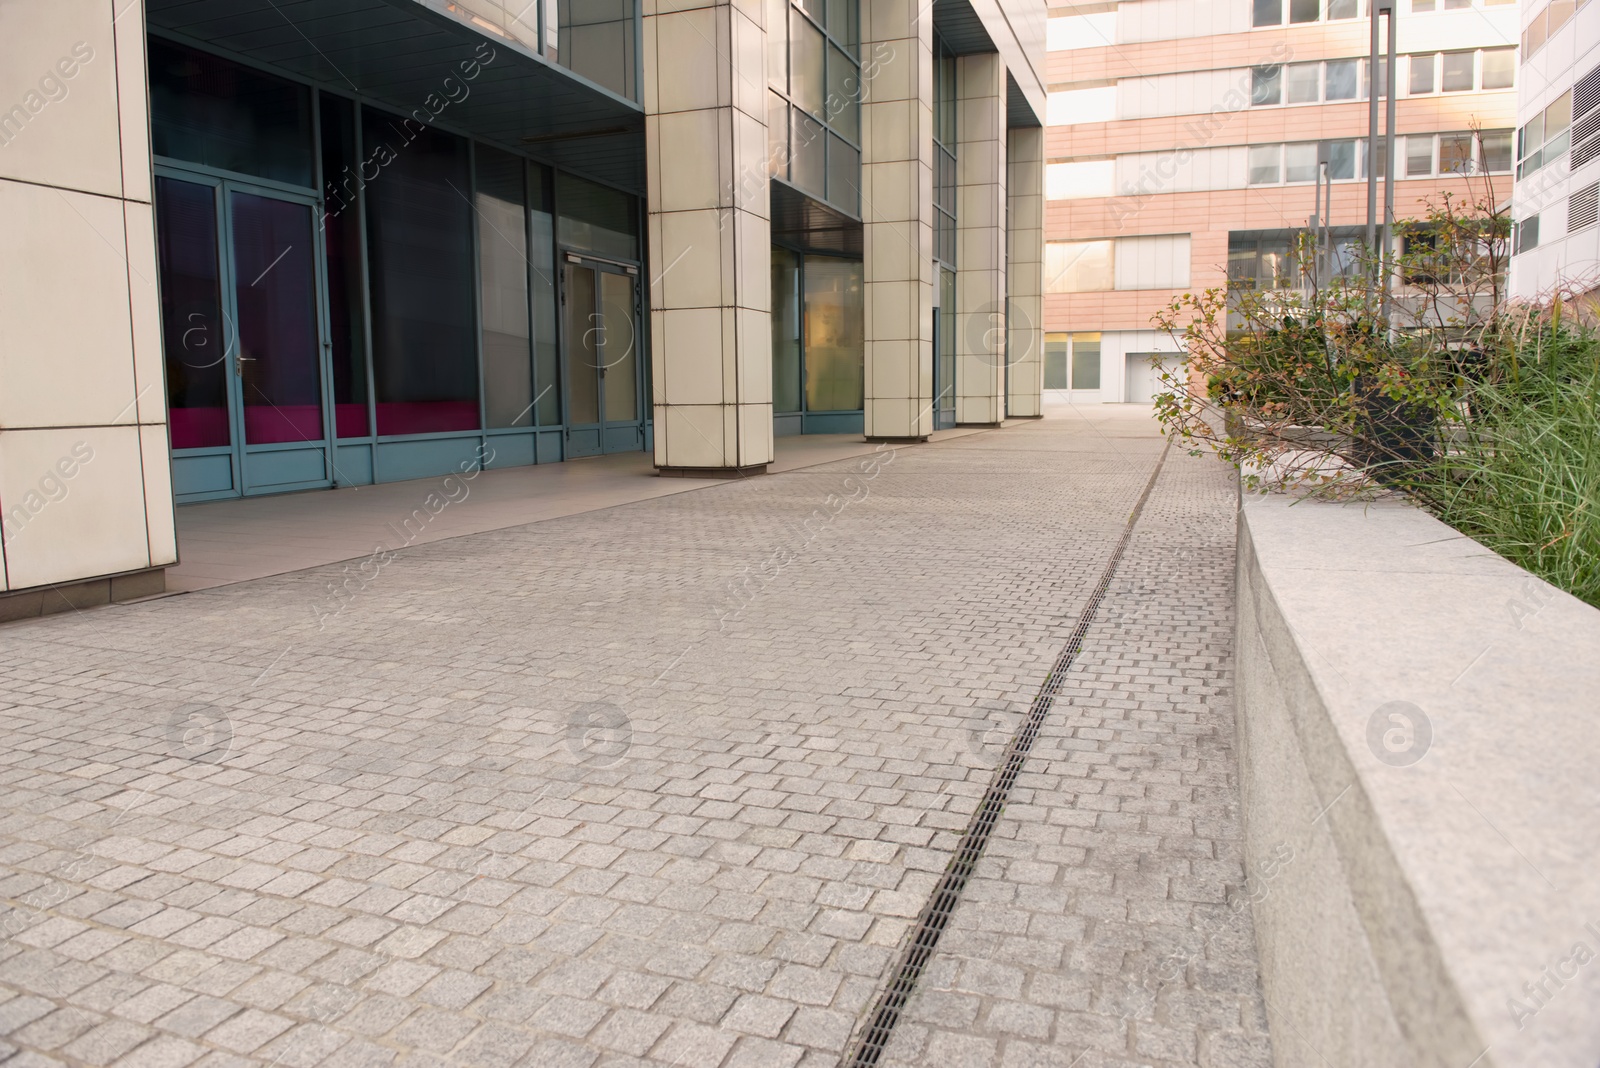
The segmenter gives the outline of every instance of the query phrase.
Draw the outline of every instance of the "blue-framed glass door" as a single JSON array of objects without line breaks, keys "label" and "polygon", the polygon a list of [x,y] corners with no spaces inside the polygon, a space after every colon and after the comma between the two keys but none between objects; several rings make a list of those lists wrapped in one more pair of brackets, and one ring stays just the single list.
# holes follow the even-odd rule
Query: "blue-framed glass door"
[{"label": "blue-framed glass door", "polygon": [[561,275],[562,340],[567,419],[566,456],[573,457],[639,450],[646,446],[642,404],[644,393],[639,322],[639,290],[636,269],[567,252],[563,259]]},{"label": "blue-framed glass door", "polygon": [[313,197],[207,175],[163,169],[157,176],[157,223],[175,492],[180,502],[330,486],[327,342],[321,250]]}]

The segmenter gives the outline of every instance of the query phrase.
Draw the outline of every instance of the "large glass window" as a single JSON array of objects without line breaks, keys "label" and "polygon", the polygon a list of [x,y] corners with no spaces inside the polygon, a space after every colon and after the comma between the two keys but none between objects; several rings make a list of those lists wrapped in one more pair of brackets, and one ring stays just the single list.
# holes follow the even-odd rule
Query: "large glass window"
[{"label": "large glass window", "polygon": [[791,251],[774,247],[771,258],[771,318],[773,373],[773,402],[775,413],[792,413],[801,411],[801,304],[799,255]]},{"label": "large glass window", "polygon": [[1109,240],[1079,242],[1047,242],[1045,250],[1045,288],[1047,293],[1064,293],[1108,291],[1114,288],[1113,257],[1113,243]]},{"label": "large glass window", "polygon": [[557,9],[559,28],[557,59],[562,66],[628,99],[637,100],[636,73],[638,35],[634,0],[558,0]]},{"label": "large glass window", "polygon": [[861,84],[858,54],[858,0],[811,0],[797,4],[786,0],[766,0],[768,28],[768,113],[769,173],[853,215],[859,212]]},{"label": "large glass window", "polygon": [[1283,81],[1283,65],[1274,65],[1255,67],[1252,71],[1252,106],[1276,105],[1282,103]]},{"label": "large glass window", "polygon": [[328,318],[336,436],[343,438],[364,437],[370,433],[368,398],[364,280],[364,264],[361,254],[358,163],[356,153],[356,115],[354,102],[323,92],[320,96],[320,127],[324,193],[323,228],[327,262]]},{"label": "large glass window", "polygon": [[1101,335],[1097,333],[1079,333],[1072,336],[1071,388],[1075,390],[1098,390],[1101,386]]},{"label": "large glass window", "polygon": [[540,425],[560,424],[562,418],[559,382],[560,351],[558,346],[556,320],[555,245],[555,221],[551,206],[552,182],[549,169],[529,162],[527,169],[527,184],[531,243],[530,247],[531,293],[535,355],[535,420]]},{"label": "large glass window", "polygon": [[529,264],[526,219],[525,162],[518,157],[481,145],[475,147],[476,208],[479,260],[479,305],[486,418],[489,428],[533,425],[533,384],[529,295]]},{"label": "large glass window", "polygon": [[148,41],[152,148],[156,155],[307,187],[314,185],[310,89],[204,52],[152,37]]},{"label": "large glass window", "polygon": [[558,237],[562,245],[617,259],[635,261],[639,259],[638,219],[635,198],[628,194],[584,180],[559,171],[556,180],[556,206],[558,214]]},{"label": "large glass window", "polygon": [[863,408],[864,321],[863,262],[834,257],[806,255],[804,269],[805,404],[808,411],[855,411]]},{"label": "large glass window", "polygon": [[935,40],[934,91],[934,183],[933,187],[935,242],[935,258],[949,266],[956,266],[957,102],[956,59],[940,38]]},{"label": "large glass window", "polygon": [[1044,343],[1043,388],[1048,389],[1069,389],[1069,335],[1062,333],[1046,333]]},{"label": "large glass window", "polygon": [[368,108],[362,108],[363,142],[368,157],[380,163],[381,171],[366,187],[374,373],[378,434],[385,435],[479,429],[478,376],[474,313],[474,292],[468,148],[464,139]]},{"label": "large glass window", "polygon": [[224,326],[221,301],[216,190],[209,185],[158,176],[155,182],[159,282],[171,441],[174,449],[227,446],[231,443],[227,377],[231,371],[226,355],[231,340]]}]

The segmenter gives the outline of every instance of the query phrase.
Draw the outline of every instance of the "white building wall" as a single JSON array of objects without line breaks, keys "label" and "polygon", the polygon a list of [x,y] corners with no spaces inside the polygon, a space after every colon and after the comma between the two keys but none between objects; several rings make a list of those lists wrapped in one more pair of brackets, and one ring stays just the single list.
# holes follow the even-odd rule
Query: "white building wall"
[{"label": "white building wall", "polygon": [[5,533],[0,551],[0,589],[18,591],[161,567],[176,562],[147,123],[143,4],[138,0],[116,6],[100,0],[55,0],[45,3],[8,3],[0,8],[0,215],[6,222],[0,282],[0,510]]}]

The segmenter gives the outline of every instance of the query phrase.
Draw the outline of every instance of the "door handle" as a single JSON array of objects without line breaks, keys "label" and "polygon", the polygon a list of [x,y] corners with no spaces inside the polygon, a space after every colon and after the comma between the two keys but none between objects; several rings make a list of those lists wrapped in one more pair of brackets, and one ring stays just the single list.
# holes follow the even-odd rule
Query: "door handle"
[{"label": "door handle", "polygon": [[236,367],[236,375],[242,376],[243,371],[242,364],[245,362],[255,362],[257,358],[245,356],[241,354],[235,355]]}]

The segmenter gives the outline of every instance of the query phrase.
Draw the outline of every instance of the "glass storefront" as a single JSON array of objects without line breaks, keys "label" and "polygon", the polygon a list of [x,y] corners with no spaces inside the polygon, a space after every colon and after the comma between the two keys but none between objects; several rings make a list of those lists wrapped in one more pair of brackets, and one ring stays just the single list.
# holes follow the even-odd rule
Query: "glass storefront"
[{"label": "glass storefront", "polygon": [[772,251],[772,319],[773,397],[777,434],[851,432],[861,430],[864,389],[864,293],[862,260],[774,247]]},{"label": "glass storefront", "polygon": [[[159,272],[176,492],[180,501],[446,474],[477,455],[502,466],[649,446],[647,360],[642,359],[641,231],[637,198],[451,131],[423,125],[376,106],[153,36],[149,50]],[[564,332],[556,314],[562,294],[558,260],[583,260],[595,293],[581,323]],[[593,417],[589,427],[575,424],[574,405]]]},{"label": "glass storefront", "polygon": [[956,310],[956,185],[957,109],[955,56],[936,34],[934,41],[934,175],[933,190],[934,212],[934,256],[937,275],[938,303],[934,315],[934,391],[932,421],[934,430],[955,426]]},{"label": "glass storefront", "polygon": [[860,128],[861,80],[858,0],[767,0],[769,174],[852,216],[859,215],[861,156]]}]

